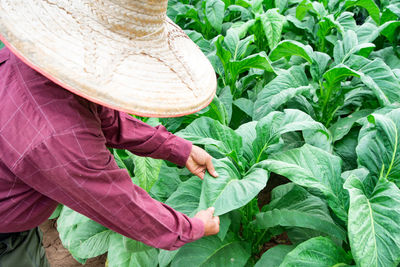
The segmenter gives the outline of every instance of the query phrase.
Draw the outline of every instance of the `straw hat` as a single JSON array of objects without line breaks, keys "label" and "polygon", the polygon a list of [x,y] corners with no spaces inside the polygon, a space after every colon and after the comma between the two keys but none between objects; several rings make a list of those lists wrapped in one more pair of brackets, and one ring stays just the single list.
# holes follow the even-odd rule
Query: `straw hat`
[{"label": "straw hat", "polygon": [[185,33],[166,16],[168,0],[0,0],[0,39],[19,57],[36,70],[63,87],[94,102],[119,110],[143,116],[164,117],[179,116],[195,112],[208,105],[214,96],[216,88],[216,77],[212,66],[196,45],[189,39]]}]

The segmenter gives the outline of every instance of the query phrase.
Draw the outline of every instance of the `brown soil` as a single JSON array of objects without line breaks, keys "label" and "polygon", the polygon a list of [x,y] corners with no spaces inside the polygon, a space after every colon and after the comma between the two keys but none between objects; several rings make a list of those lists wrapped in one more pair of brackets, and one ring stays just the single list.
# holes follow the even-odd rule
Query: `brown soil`
[{"label": "brown soil", "polygon": [[268,204],[271,200],[271,191],[276,187],[280,185],[285,184],[291,182],[287,178],[274,173],[270,173],[270,177],[265,188],[258,194],[258,205],[260,209],[266,204]]},{"label": "brown soil", "polygon": [[49,261],[51,267],[83,267],[81,266],[90,267],[100,267],[105,266],[106,254],[100,256],[95,258],[90,259],[83,265],[76,261],[71,255],[68,250],[64,248],[59,238],[59,235],[56,228],[56,220],[49,220],[39,226],[43,233],[43,245],[46,250],[46,254]]},{"label": "brown soil", "polygon": [[276,236],[272,238],[271,239],[271,240],[265,243],[264,244],[260,251],[260,256],[265,253],[269,249],[278,245],[292,245],[286,233],[282,233],[282,234]]}]

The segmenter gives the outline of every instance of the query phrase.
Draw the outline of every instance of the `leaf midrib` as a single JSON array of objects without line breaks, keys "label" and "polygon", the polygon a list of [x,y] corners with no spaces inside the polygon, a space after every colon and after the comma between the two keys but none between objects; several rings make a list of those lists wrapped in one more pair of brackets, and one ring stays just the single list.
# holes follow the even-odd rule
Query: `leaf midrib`
[{"label": "leaf midrib", "polygon": [[233,244],[234,243],[238,241],[233,241],[228,243],[227,243],[223,245],[217,249],[202,262],[199,266],[204,266],[205,263],[219,251],[228,246],[229,245]]}]

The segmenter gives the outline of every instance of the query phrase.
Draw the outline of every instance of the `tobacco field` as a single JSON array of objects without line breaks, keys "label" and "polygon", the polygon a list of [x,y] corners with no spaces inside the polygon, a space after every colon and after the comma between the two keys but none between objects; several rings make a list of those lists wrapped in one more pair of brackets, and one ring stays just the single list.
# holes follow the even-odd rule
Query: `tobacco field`
[{"label": "tobacco field", "polygon": [[[79,262],[107,252],[107,265],[111,267],[140,266],[257,266],[296,266],[319,267],[328,266],[397,267],[400,260],[400,0],[334,0],[330,1],[286,0],[169,0],[168,16],[182,28],[210,60],[218,76],[217,96],[207,108],[188,116],[168,119],[140,118],[152,125],[162,124],[170,131],[202,147],[215,158],[214,165],[220,176],[216,179],[207,174],[203,181],[183,169],[161,160],[138,157],[127,151],[111,150],[119,166],[127,169],[134,183],[148,191],[152,197],[190,216],[212,205],[221,222],[219,235],[202,238],[173,252],[152,248],[116,233],[66,207],[59,206],[52,218],[58,217],[58,230],[63,244]],[[279,237],[285,241],[272,246],[265,246]],[[267,200],[260,199],[262,194],[268,195]],[[272,179],[280,182],[271,186]]]}]

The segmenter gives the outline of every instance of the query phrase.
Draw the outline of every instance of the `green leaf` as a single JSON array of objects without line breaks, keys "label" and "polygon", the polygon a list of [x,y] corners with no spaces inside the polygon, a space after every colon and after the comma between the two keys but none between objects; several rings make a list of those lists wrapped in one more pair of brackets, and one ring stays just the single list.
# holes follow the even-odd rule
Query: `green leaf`
[{"label": "green leaf", "polygon": [[264,51],[256,54],[253,54],[241,60],[237,61],[231,61],[231,67],[232,76],[235,77],[240,74],[252,68],[260,69],[265,70],[269,72],[274,72],[274,70],[269,61],[267,56]]},{"label": "green leaf", "polygon": [[242,149],[243,151],[243,155],[246,159],[248,163],[250,163],[254,157],[252,144],[255,139],[257,135],[256,130],[257,121],[254,121],[243,124],[237,129],[235,131],[238,135],[242,137],[242,141],[243,145]]},{"label": "green leaf", "polygon": [[50,217],[48,218],[49,220],[54,219],[58,217],[59,217],[60,214],[62,210],[63,206],[62,204],[58,204],[57,208],[54,211]]},{"label": "green leaf", "polygon": [[366,195],[364,185],[358,177],[351,175],[347,180],[344,187],[349,191],[350,195],[349,223],[348,225],[349,237],[352,253],[358,266],[378,267],[396,267],[400,262],[400,230],[398,226],[400,223],[400,191],[396,185],[383,178],[379,179],[375,189],[370,196]]},{"label": "green leaf", "polygon": [[165,203],[170,206],[174,209],[180,212],[184,213],[189,216],[193,216],[199,205],[200,195],[201,194],[202,182],[198,177],[193,177],[188,180],[180,184],[176,191],[171,195]]},{"label": "green leaf", "polygon": [[314,10],[313,6],[311,2],[307,0],[302,0],[298,6],[297,5],[296,12],[296,18],[300,20],[300,21],[303,20],[308,11],[313,10],[314,12]]},{"label": "green leaf", "polygon": [[399,32],[395,30],[400,27],[400,21],[392,21],[388,22],[383,25],[382,26],[381,34],[385,36],[391,43],[396,43],[398,39],[398,36]]},{"label": "green leaf", "polygon": [[159,265],[161,267],[165,267],[169,266],[169,265],[173,259],[179,251],[179,248],[178,250],[170,251],[160,249],[158,257]]},{"label": "green leaf", "polygon": [[158,262],[158,250],[150,247],[138,241],[130,239],[121,235],[114,233],[110,238],[110,244],[109,248],[107,262],[109,267],[121,267],[144,266],[157,266]]},{"label": "green leaf", "polygon": [[227,87],[222,88],[221,92],[220,92],[218,97],[221,102],[223,105],[226,111],[226,124],[227,126],[230,122],[232,117],[232,111],[233,97],[230,89],[229,86],[225,86]]},{"label": "green leaf", "polygon": [[326,203],[318,197],[312,195],[301,187],[293,184],[287,184],[274,189],[275,190],[285,191],[283,196],[276,197],[276,192],[273,192],[271,203],[264,207],[263,212],[256,215],[256,225],[261,229],[276,227],[274,226],[299,227],[316,230],[320,232],[331,236],[340,240],[346,240],[347,234],[342,228],[335,224],[330,215]]},{"label": "green leaf", "polygon": [[232,56],[232,61],[238,60],[242,59],[248,48],[250,44],[254,42],[254,37],[255,36],[251,35],[242,40],[239,40],[239,34],[231,29],[227,31],[227,34],[225,38],[224,36],[224,44],[225,46],[229,51]]},{"label": "green leaf", "polygon": [[237,99],[232,103],[236,106],[250,117],[254,116],[253,115],[253,108],[254,104],[250,99],[244,98],[240,98],[238,99]]},{"label": "green leaf", "polygon": [[[371,43],[363,43],[359,44],[357,35],[354,31],[350,30],[343,35],[343,40],[338,40],[334,47],[334,60],[336,64],[345,64],[351,56],[358,53],[362,55],[369,54],[375,45]],[[359,69],[349,66],[351,68],[357,71]]]},{"label": "green leaf", "polygon": [[126,150],[113,149],[113,155],[116,162],[119,168],[124,169],[126,169],[131,177],[135,176],[134,175],[134,159],[135,155],[130,152]]},{"label": "green leaf", "polygon": [[[361,82],[365,84],[375,94],[379,101],[380,105],[388,105],[391,103],[400,102],[400,91],[395,88],[400,88],[400,81],[396,77],[391,69],[379,58],[372,61],[359,56],[353,56],[351,62],[348,63],[349,67],[355,70],[360,74],[360,78]],[[357,85],[357,79],[353,81]]]},{"label": "green leaf", "polygon": [[167,166],[165,162],[163,162],[163,163],[160,170],[159,177],[158,179],[149,192],[152,197],[162,202],[165,202],[168,198],[178,187],[181,182],[177,168],[169,167]]},{"label": "green leaf", "polygon": [[221,32],[222,28],[222,23],[224,18],[225,4],[223,1],[219,0],[207,0],[209,1],[205,1],[205,14],[207,19],[210,23],[213,28],[218,32]]},{"label": "green leaf", "polygon": [[279,142],[281,135],[285,133],[298,131],[319,132],[324,135],[325,143],[331,144],[331,137],[329,131],[320,123],[315,121],[308,115],[299,110],[287,109],[282,112],[272,112],[268,115],[259,121],[256,127],[257,136],[253,143],[253,152],[256,163],[266,158],[266,153],[270,153],[268,150],[270,146]]},{"label": "green leaf", "polygon": [[[233,32],[240,38],[244,38],[246,35],[249,29],[255,24],[256,20],[255,19],[251,19],[245,22],[243,21],[240,21],[233,23],[228,31],[229,32]],[[228,9],[232,9],[233,6],[234,8],[234,5],[232,5],[228,7]],[[246,11],[248,10],[246,9],[245,9]],[[227,34],[228,36],[228,33]]]},{"label": "green leaf", "polygon": [[149,192],[158,179],[162,163],[162,160],[155,159],[146,157],[140,157],[136,156],[134,159],[135,166],[134,171],[135,177],[133,178],[133,182],[140,187],[148,192]]},{"label": "green leaf", "polygon": [[358,127],[356,127],[352,129],[351,128],[350,132],[335,143],[334,150],[335,154],[336,154],[341,157],[343,163],[342,167],[342,171],[352,170],[356,168],[357,168],[358,164],[357,163],[357,158],[356,149],[358,142],[358,137],[359,131]]},{"label": "green leaf", "polygon": [[312,63],[312,54],[313,52],[311,47],[310,46],[306,46],[299,42],[291,40],[285,40],[281,42],[271,51],[269,59],[270,58],[273,62],[283,57],[299,56],[303,58],[309,62],[310,63]]},{"label": "green leaf", "polygon": [[[265,101],[266,103],[263,107],[263,113],[268,114],[273,111],[278,109],[280,107],[285,104],[290,100],[297,96],[310,91],[312,90],[312,86],[308,85],[310,86],[302,86],[295,88],[289,88],[282,90],[278,91],[274,90],[264,90],[263,94],[259,94],[260,100],[262,95],[263,104]],[[260,101],[256,105],[260,105]]]},{"label": "green leaf", "polygon": [[172,261],[171,267],[192,266],[190,267],[207,266],[244,266],[251,255],[243,248],[241,242],[236,240],[223,242],[216,236],[208,236],[194,242],[189,243],[182,247]]},{"label": "green leaf", "polygon": [[263,13],[263,0],[251,0],[251,7],[252,9],[254,14],[259,14]]},{"label": "green leaf", "polygon": [[355,71],[344,65],[340,64],[330,69],[326,72],[324,73],[323,77],[327,82],[329,87],[339,87],[341,82],[352,76],[355,77],[360,77],[360,74],[359,74]]},{"label": "green leaf", "polygon": [[[303,92],[304,92],[306,86],[309,86],[309,82],[305,74],[304,67],[300,66],[294,66],[288,70],[286,70],[281,73],[274,79],[265,86],[262,91],[258,94],[257,99],[254,104],[253,120],[259,120],[264,117],[270,113],[274,106],[279,105],[279,103],[284,103],[291,98]],[[276,104],[270,107],[270,99],[276,95]],[[285,92],[287,93],[280,93]]]},{"label": "green leaf", "polygon": [[374,178],[376,182],[382,173],[382,175],[397,182],[400,181],[400,157],[399,138],[400,116],[400,109],[395,109],[386,115],[376,114],[371,115],[368,117],[370,122],[364,122],[364,125],[360,132],[358,145],[356,149],[358,157],[359,164],[366,167]]},{"label": "green leaf", "polygon": [[287,254],[280,266],[285,267],[307,266],[310,267],[321,267],[344,266],[348,266],[345,264],[351,264],[352,260],[350,256],[340,247],[337,246],[333,241],[328,238],[322,237],[316,237],[304,242],[297,246],[297,247]]},{"label": "green leaf", "polygon": [[339,119],[336,123],[332,125],[329,129],[332,134],[333,138],[333,142],[335,142],[341,139],[347,134],[348,134],[351,129],[353,126],[358,120],[367,116],[373,112],[373,110],[367,109],[363,109],[365,110],[360,110],[355,112],[344,118]]},{"label": "green leaf", "polygon": [[383,60],[391,69],[395,69],[399,67],[397,66],[400,66],[400,58],[397,57],[395,53],[395,51],[392,47],[389,47],[373,52],[371,54],[372,59],[379,58]]},{"label": "green leaf", "polygon": [[253,267],[267,267],[265,266],[272,267],[279,267],[282,262],[284,258],[288,253],[294,249],[294,246],[284,245],[278,245],[276,246],[271,248],[265,252],[257,262],[255,266]]},{"label": "green leaf", "polygon": [[380,12],[379,8],[373,0],[347,0],[345,3],[345,8],[347,9],[355,6],[359,6],[365,8],[368,12],[372,19],[379,25],[380,23]]},{"label": "green leaf", "polygon": [[314,81],[317,82],[319,82],[320,81],[323,74],[327,68],[328,67],[328,63],[331,61],[331,57],[327,54],[323,53],[317,51],[313,53],[313,62],[311,65],[310,72]]},{"label": "green leaf", "polygon": [[227,159],[223,159],[219,160],[213,160],[214,166],[220,177],[215,178],[208,174],[205,175],[202,188],[200,199],[199,209],[205,209],[209,207],[215,207],[215,215],[221,215],[243,206],[253,199],[265,186],[268,179],[268,174],[265,170],[257,168],[252,169],[242,178],[240,174],[235,166]]},{"label": "green leaf", "polygon": [[380,32],[379,28],[374,24],[366,22],[358,27],[355,31],[357,35],[359,43],[361,44],[364,43],[370,43],[372,42],[379,36]]},{"label": "green leaf", "polygon": [[105,253],[108,249],[110,236],[113,232],[105,227],[97,223],[65,206],[64,206],[57,222],[57,229],[64,247],[66,247],[75,258],[88,259]]},{"label": "green leaf", "polygon": [[272,155],[269,159],[262,162],[263,165],[270,171],[282,175],[286,177],[295,183],[302,186],[319,189],[325,196],[329,205],[331,208],[339,218],[346,222],[347,220],[347,209],[345,201],[347,192],[343,188],[343,182],[340,176],[341,172],[341,162],[340,158],[313,146],[307,144],[302,147],[279,153]]},{"label": "green leaf", "polygon": [[265,34],[267,38],[270,49],[274,48],[279,42],[281,39],[282,32],[283,26],[286,21],[285,17],[280,14],[279,13],[277,9],[269,9],[268,11],[263,14],[260,17],[263,29]]},{"label": "green leaf", "polygon": [[237,155],[241,154],[242,141],[240,136],[236,134],[233,130],[228,127],[221,124],[219,122],[207,117],[202,117],[192,122],[187,128],[175,134],[190,141],[196,144],[211,145],[215,146],[223,153],[228,156],[229,155],[233,157],[236,161],[240,161]]}]

